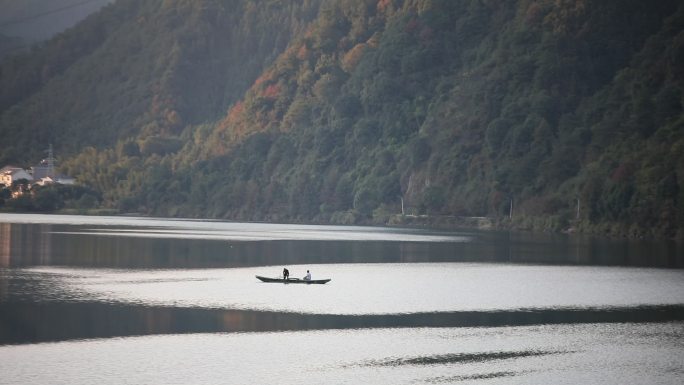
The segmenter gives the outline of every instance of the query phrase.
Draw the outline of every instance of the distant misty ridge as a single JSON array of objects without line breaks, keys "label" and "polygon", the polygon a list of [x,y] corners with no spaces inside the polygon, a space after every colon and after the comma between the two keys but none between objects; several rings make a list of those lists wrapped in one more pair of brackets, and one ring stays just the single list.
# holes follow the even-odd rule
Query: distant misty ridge
[{"label": "distant misty ridge", "polygon": [[0,35],[22,38],[25,45],[45,40],[73,26],[89,15],[115,0],[0,0]]}]

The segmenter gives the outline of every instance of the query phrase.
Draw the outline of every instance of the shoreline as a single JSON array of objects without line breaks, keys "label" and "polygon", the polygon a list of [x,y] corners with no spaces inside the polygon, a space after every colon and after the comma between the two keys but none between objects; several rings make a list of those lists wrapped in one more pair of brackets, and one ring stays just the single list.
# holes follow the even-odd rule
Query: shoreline
[{"label": "shoreline", "polygon": [[319,217],[311,220],[280,220],[276,218],[257,220],[201,217],[193,216],[175,216],[153,215],[137,212],[122,213],[115,209],[99,208],[97,209],[63,209],[52,212],[29,211],[25,212],[0,210],[0,214],[76,215],[102,217],[102,216],[171,219],[178,219],[254,223],[322,225],[348,226],[395,227],[415,228],[442,231],[474,230],[483,231],[511,231],[544,234],[557,234],[591,236],[612,239],[667,241],[684,242],[684,229],[680,229],[672,235],[667,235],[657,229],[646,230],[633,224],[615,223],[600,223],[594,224],[579,220],[566,221],[556,217],[528,217],[500,218],[476,216],[394,214],[381,218],[360,219],[352,214],[341,216],[333,215],[325,219]]}]

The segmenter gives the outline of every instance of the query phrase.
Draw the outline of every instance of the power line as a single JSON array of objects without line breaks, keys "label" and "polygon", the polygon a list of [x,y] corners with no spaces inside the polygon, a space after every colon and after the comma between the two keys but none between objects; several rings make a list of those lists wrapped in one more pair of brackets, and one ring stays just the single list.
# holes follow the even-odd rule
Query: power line
[{"label": "power line", "polygon": [[83,5],[102,0],[85,0],[69,5],[65,6],[49,11],[25,17],[7,21],[0,23],[0,29],[9,25],[18,24],[49,15],[61,12],[70,9],[78,7]]}]

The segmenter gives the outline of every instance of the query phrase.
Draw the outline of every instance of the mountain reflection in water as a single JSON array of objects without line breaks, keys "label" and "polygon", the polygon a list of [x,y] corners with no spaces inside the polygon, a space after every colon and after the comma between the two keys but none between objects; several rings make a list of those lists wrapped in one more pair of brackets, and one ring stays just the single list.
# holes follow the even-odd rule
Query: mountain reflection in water
[{"label": "mountain reflection in water", "polygon": [[[123,268],[205,268],[305,264],[342,263],[477,262],[533,263],[554,264],[636,266],[684,268],[684,244],[670,241],[618,240],[556,234],[539,234],[496,232],[472,232],[454,233],[423,230],[389,229],[381,228],[247,224],[235,224],[218,222],[150,221],[155,227],[134,227],[141,222],[133,218],[111,218],[119,227],[115,229],[105,225],[107,218],[87,218],[92,224],[82,224],[74,219],[72,224],[50,223],[51,216],[28,216],[41,223],[0,223],[0,267],[47,266],[55,265],[66,266]],[[258,238],[248,238],[239,226],[250,226],[250,234],[259,234]],[[194,232],[192,237],[185,235],[189,231]],[[200,228],[191,230],[193,225]]]},{"label": "mountain reflection in water", "polygon": [[[613,240],[568,235],[491,232],[449,232],[425,230],[354,227],[254,224],[145,218],[30,215],[0,215],[0,384],[33,383],[69,384],[172,383],[300,383],[303,377],[321,383],[376,383],[381,384],[458,383],[537,384],[560,383],[680,384],[684,374],[682,363],[684,332],[684,244],[672,242]],[[295,277],[311,268],[314,276],[334,279],[327,285],[281,285],[256,282],[255,274],[276,276],[287,266]]]},{"label": "mountain reflection in water", "polygon": [[13,303],[0,303],[0,344],[14,344],[97,338],[164,334],[286,331],[309,330],[437,327],[489,327],[549,324],[651,322],[684,321],[684,305],[613,308],[577,309],[524,309],[504,311],[476,311],[375,315],[327,315],[255,311],[139,306],[78,302],[43,302],[39,303],[17,302]]}]

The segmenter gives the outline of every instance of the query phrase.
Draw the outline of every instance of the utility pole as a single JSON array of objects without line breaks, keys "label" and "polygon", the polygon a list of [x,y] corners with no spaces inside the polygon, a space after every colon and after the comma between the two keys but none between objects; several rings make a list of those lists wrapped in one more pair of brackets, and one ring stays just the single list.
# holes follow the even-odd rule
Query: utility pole
[{"label": "utility pole", "polygon": [[405,215],[404,206],[404,202],[403,197],[400,197],[401,201],[401,210],[402,216]]},{"label": "utility pole", "polygon": [[576,199],[577,203],[576,214],[576,219],[579,220],[580,216],[580,198],[578,198]]},{"label": "utility pole", "polygon": [[512,219],[513,205],[513,199],[511,196],[510,201],[509,218],[510,219]]}]

